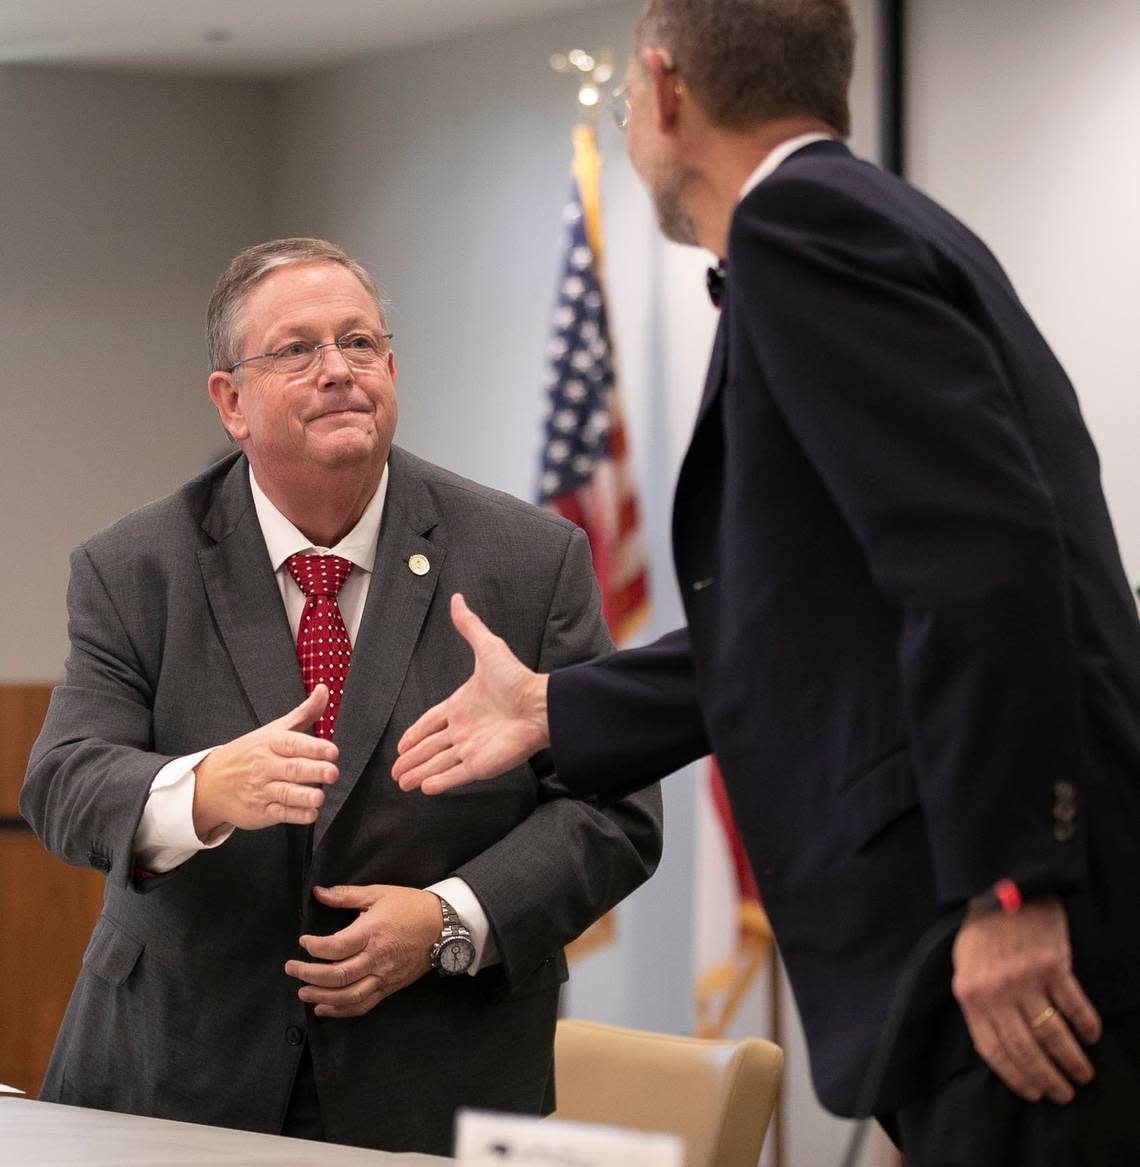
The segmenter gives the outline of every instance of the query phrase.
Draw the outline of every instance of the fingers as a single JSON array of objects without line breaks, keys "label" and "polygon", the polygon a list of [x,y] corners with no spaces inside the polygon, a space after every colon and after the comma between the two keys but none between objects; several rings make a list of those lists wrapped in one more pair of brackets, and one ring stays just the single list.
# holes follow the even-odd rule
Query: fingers
[{"label": "fingers", "polygon": [[275,823],[283,823],[307,825],[315,822],[325,797],[323,791],[306,786],[280,781],[268,784],[264,789],[267,800],[266,812]]},{"label": "fingers", "polygon": [[313,891],[315,898],[330,906],[348,909],[365,910],[373,905],[380,896],[374,885],[339,885],[331,887],[314,886]]},{"label": "fingers", "polygon": [[393,776],[404,792],[423,785],[424,780],[450,771],[459,764],[459,757],[448,736],[442,732],[429,738],[412,750],[393,767]]},{"label": "fingers", "polygon": [[306,698],[295,708],[278,719],[277,724],[287,729],[300,731],[309,729],[323,714],[328,704],[330,693],[326,685],[318,684]]},{"label": "fingers", "polygon": [[436,795],[467,784],[471,781],[467,768],[461,764],[456,764],[440,774],[424,779],[420,789],[427,795]]},{"label": "fingers", "polygon": [[966,1012],[966,1020],[975,1048],[979,1055],[1000,1078],[1011,1091],[1030,1101],[1038,1101],[1042,1091],[1034,1085],[1029,1075],[1025,1073],[1007,1050],[1001,1036],[988,1018],[978,1018]]},{"label": "fingers", "polygon": [[360,1016],[368,1012],[387,995],[379,977],[369,974],[340,988],[325,988],[310,984],[303,985],[298,992],[298,997],[307,1004],[313,1005],[315,1016],[329,1018],[343,1018]]},{"label": "fingers", "polygon": [[1075,1095],[1072,1085],[1048,1056],[1022,1014],[1010,1011],[995,1019],[995,1028],[1005,1058],[999,1058],[1005,1070],[1003,1077],[1011,1087],[1030,1101],[1037,1101],[1043,1096],[1058,1104],[1070,1103]]},{"label": "fingers", "polygon": [[[366,956],[359,954],[348,960],[332,963],[291,960],[284,965],[286,974],[306,983],[299,991],[300,999],[315,1004],[318,1000],[334,1003],[327,992],[322,994],[308,992],[309,988],[338,991],[350,988],[367,978],[379,981],[371,971]],[[353,1002],[343,1001],[348,1004]]]},{"label": "fingers", "polygon": [[430,709],[406,730],[399,740],[397,747],[399,756],[393,770],[394,777],[417,764],[422,757],[430,755],[430,750],[426,754],[421,750],[416,752],[413,758],[404,757],[421,747],[426,740],[446,729],[447,725],[447,717],[445,709],[447,700]]},{"label": "fingers", "polygon": [[325,936],[304,935],[300,936],[300,944],[309,954],[323,961],[345,961],[365,951],[369,938],[369,929],[357,919],[353,924],[335,933]]},{"label": "fingers", "polygon": [[[1045,1017],[1044,1021],[1027,1020],[1027,1027],[1035,1047],[1040,1050],[1049,1062],[1063,1072],[1066,1087],[1069,1081],[1086,1084],[1093,1078],[1093,1068],[1070,1028],[1059,1011],[1048,1012],[1053,1006],[1046,1006],[1035,1014],[1035,1018]],[[1046,1090],[1053,1101],[1068,1101],[1058,1097],[1051,1091]]]},{"label": "fingers", "polygon": [[[337,766],[331,762],[303,755],[283,755],[274,750],[274,756],[266,762],[263,771],[267,779],[284,781],[292,784],[307,785],[327,785],[336,781],[339,774]],[[307,739],[315,741],[320,739]]]},{"label": "fingers", "polygon": [[450,610],[453,624],[464,639],[477,654],[482,646],[489,640],[495,639],[493,635],[482,621],[468,608],[462,593],[454,593],[451,599]]},{"label": "fingers", "polygon": [[1015,914],[992,912],[967,917],[955,941],[953,991],[961,1007],[978,1053],[1010,1089],[1031,1102],[1044,1098],[1061,1105],[1075,1098],[1074,1086],[1090,1082],[1095,1072],[1081,1045],[1100,1039],[1101,1020],[1073,975],[1067,921],[1061,902],[1053,896],[1025,906]]},{"label": "fingers", "polygon": [[1049,994],[1057,1010],[1062,1013],[1078,1036],[1086,1044],[1094,1044],[1100,1039],[1102,1032],[1102,1024],[1098,1013],[1086,996],[1075,978],[1070,974],[1057,979],[1049,988]]}]

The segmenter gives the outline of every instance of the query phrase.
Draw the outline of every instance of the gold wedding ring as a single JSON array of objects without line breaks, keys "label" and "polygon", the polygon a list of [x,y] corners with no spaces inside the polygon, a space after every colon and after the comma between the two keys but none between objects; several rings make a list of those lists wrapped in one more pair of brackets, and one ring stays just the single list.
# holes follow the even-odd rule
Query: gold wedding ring
[{"label": "gold wedding ring", "polygon": [[1049,1005],[1036,1017],[1029,1022],[1029,1029],[1036,1030],[1042,1026],[1056,1014],[1055,1006]]}]

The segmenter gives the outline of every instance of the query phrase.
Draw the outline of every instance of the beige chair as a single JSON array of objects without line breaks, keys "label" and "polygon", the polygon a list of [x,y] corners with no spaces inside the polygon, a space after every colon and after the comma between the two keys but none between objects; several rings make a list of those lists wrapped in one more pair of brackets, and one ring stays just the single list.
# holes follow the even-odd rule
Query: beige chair
[{"label": "beige chair", "polygon": [[563,1020],[558,1023],[555,1050],[557,1117],[651,1131],[673,1132],[682,1137],[686,1147],[686,1167],[755,1167],[777,1097],[784,1054],[779,1047],[763,1039],[713,1040],[658,1034],[581,1021]]}]

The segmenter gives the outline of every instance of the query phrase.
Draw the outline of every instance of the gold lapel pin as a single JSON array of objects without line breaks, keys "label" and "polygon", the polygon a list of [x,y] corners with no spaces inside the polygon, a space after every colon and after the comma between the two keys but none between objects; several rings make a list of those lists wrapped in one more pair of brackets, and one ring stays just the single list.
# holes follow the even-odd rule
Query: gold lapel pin
[{"label": "gold lapel pin", "polygon": [[423,554],[414,554],[408,561],[408,566],[411,572],[418,576],[426,575],[430,569],[430,564],[428,559]]}]

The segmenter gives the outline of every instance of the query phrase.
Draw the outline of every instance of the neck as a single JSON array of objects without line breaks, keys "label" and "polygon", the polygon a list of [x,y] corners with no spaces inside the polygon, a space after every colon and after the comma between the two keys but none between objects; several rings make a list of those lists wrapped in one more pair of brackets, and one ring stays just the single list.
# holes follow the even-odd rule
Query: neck
[{"label": "neck", "polygon": [[275,507],[317,547],[333,548],[355,527],[378,487],[383,470],[383,463],[378,471],[362,474],[360,465],[331,469],[323,466],[315,475],[299,476],[293,466],[287,478],[273,474],[271,469],[251,460],[253,472],[259,486]]},{"label": "neck", "polygon": [[732,217],[744,184],[772,151],[785,142],[806,133],[818,132],[838,137],[834,129],[816,118],[796,117],[770,121],[744,131],[714,130],[705,136],[700,156],[691,161],[692,180],[687,191],[686,210],[694,226],[698,244],[723,259],[727,255],[728,237]]}]

